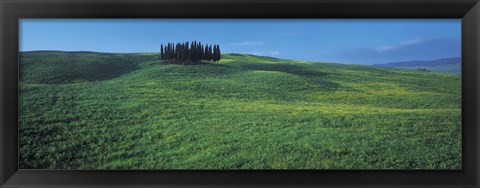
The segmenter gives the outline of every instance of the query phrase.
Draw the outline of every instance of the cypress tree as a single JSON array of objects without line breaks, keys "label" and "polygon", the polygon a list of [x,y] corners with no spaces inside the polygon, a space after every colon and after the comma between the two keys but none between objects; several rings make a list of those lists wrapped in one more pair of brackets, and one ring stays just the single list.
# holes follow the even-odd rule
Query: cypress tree
[{"label": "cypress tree", "polygon": [[164,53],[163,44],[161,44],[160,53],[160,60],[164,60]]},{"label": "cypress tree", "polygon": [[213,60],[215,63],[217,56],[217,47],[215,44],[213,47]]},{"label": "cypress tree", "polygon": [[203,59],[206,60],[208,60],[208,45],[205,45],[204,49],[203,52],[204,50],[204,55]]},{"label": "cypress tree", "polygon": [[170,60],[171,53],[170,44],[169,42],[167,45],[166,57],[168,61],[169,60]]},{"label": "cypress tree", "polygon": [[218,62],[220,59],[221,58],[220,49],[219,45],[215,45],[214,48],[214,54],[213,52],[214,56],[214,61],[218,63]]},{"label": "cypress tree", "polygon": [[179,49],[180,47],[179,43],[178,42],[175,46],[175,50],[176,52],[175,56],[176,60],[180,60],[180,56],[181,54]]},{"label": "cypress tree", "polygon": [[167,60],[171,60],[171,46],[169,42],[167,45],[168,50],[167,48],[166,56]]},{"label": "cypress tree", "polygon": [[173,43],[171,43],[170,46],[170,59],[173,60],[175,59],[175,52]]},{"label": "cypress tree", "polygon": [[195,62],[199,62],[197,61],[201,60],[201,48],[200,50],[201,46],[199,41],[196,46],[196,51],[195,49],[196,53]]},{"label": "cypress tree", "polygon": [[172,43],[170,44],[171,48],[171,57],[169,57],[173,60],[175,60],[175,53],[174,44]]},{"label": "cypress tree", "polygon": [[213,52],[212,45],[210,45],[209,48],[208,52],[209,56],[209,59],[207,60],[213,60]]},{"label": "cypress tree", "polygon": [[193,41],[191,47],[191,54],[190,59],[191,61],[195,61],[196,53],[196,41]]},{"label": "cypress tree", "polygon": [[218,56],[217,60],[218,62],[221,58],[221,54],[220,47],[221,46],[217,45],[217,50]]},{"label": "cypress tree", "polygon": [[208,60],[208,45],[207,43],[204,47],[203,52],[203,58],[204,60]]},{"label": "cypress tree", "polygon": [[189,44],[188,40],[185,44],[185,49],[186,53],[185,58],[186,60],[190,60],[190,52],[189,48]]}]

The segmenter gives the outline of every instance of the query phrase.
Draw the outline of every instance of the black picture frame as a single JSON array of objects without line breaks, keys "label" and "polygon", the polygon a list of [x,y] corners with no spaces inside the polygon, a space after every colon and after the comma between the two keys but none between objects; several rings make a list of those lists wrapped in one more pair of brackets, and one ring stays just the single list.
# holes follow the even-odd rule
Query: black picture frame
[{"label": "black picture frame", "polygon": [[[4,0],[0,0],[0,85],[0,187],[158,187],[331,187],[467,187],[472,188],[480,186],[480,131],[479,127],[480,61],[480,4],[478,0],[298,0],[138,0]],[[279,170],[125,170],[18,170],[18,125],[18,58],[19,46],[18,42],[20,18],[462,18],[462,151],[462,170]]]}]

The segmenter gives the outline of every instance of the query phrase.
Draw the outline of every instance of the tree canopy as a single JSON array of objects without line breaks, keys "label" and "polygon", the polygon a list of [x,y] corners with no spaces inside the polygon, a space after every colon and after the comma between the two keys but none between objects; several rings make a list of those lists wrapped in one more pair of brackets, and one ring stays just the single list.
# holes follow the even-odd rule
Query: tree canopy
[{"label": "tree canopy", "polygon": [[181,43],[167,43],[166,45],[160,44],[160,59],[165,62],[177,64],[198,64],[204,61],[209,61],[218,62],[221,58],[220,46],[217,44],[211,45],[207,44],[205,45],[200,42],[196,41],[188,42]]}]

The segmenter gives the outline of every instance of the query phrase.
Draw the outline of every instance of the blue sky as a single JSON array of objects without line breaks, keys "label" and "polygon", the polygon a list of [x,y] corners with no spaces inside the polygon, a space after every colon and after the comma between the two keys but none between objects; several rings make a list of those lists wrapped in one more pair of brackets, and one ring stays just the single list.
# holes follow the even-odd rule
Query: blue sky
[{"label": "blue sky", "polygon": [[461,51],[461,19],[274,19],[266,20],[249,19],[132,19],[20,19],[20,51],[47,50],[81,51],[116,52],[157,52],[161,43],[174,42],[182,42],[196,40],[206,44],[219,44],[223,53],[229,52],[244,53],[282,58],[316,61],[356,64],[370,64],[414,60],[430,60],[449,57],[460,57]]}]

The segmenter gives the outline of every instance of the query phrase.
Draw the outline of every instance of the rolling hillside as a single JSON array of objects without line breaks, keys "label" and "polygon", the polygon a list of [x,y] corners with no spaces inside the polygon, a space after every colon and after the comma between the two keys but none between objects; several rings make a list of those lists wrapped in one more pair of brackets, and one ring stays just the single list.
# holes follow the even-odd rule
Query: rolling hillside
[{"label": "rolling hillside", "polygon": [[430,72],[422,72],[369,66],[306,62],[240,54],[223,54],[219,64],[181,65],[164,65],[159,62],[157,53],[117,54],[108,53],[40,51],[20,53],[20,143],[20,168],[75,169],[461,169],[461,80],[459,76]]},{"label": "rolling hillside", "polygon": [[412,70],[424,69],[429,70],[435,72],[450,74],[461,75],[461,59],[460,57],[457,57],[453,58],[446,58],[428,61],[412,61],[398,62],[382,64],[375,64],[374,66],[390,68],[394,68]]}]

